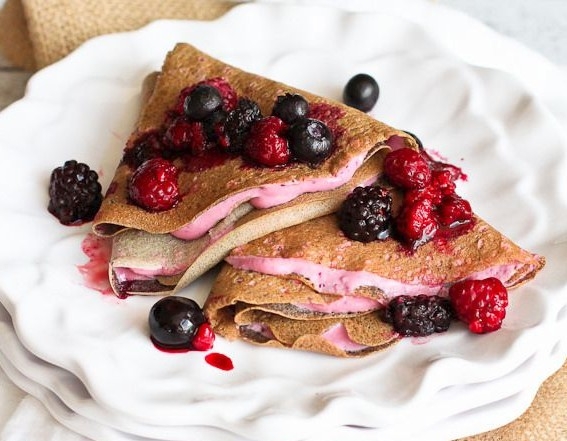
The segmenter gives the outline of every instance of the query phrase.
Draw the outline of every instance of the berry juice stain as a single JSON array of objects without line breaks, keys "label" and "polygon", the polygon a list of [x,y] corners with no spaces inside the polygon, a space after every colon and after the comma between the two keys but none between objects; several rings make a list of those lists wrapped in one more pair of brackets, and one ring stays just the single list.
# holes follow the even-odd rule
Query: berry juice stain
[{"label": "berry juice stain", "polygon": [[103,294],[113,294],[108,275],[108,269],[111,253],[111,239],[103,238],[97,236],[90,232],[84,239],[82,243],[82,250],[88,258],[88,263],[76,266],[83,277],[85,284],[88,288],[101,292]]},{"label": "berry juice stain", "polygon": [[232,370],[234,368],[232,360],[227,356],[223,354],[219,353],[211,353],[205,356],[205,361],[210,365],[219,369],[226,371]]}]

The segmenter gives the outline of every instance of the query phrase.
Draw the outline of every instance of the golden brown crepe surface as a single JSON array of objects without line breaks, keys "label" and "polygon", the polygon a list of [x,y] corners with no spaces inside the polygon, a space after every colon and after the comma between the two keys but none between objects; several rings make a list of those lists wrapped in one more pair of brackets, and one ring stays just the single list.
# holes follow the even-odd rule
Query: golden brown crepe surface
[{"label": "golden brown crepe surface", "polygon": [[375,153],[391,135],[403,136],[408,144],[415,146],[414,140],[405,133],[392,128],[363,113],[337,102],[331,101],[228,65],[209,56],[187,44],[179,44],[168,54],[148,102],[144,107],[137,127],[128,142],[128,148],[144,133],[158,130],[164,121],[166,113],[174,104],[181,90],[200,81],[221,76],[230,83],[240,96],[256,100],[265,115],[269,115],[276,97],[286,92],[299,93],[307,98],[318,117],[330,126],[335,136],[335,150],[329,159],[316,168],[297,163],[278,169],[255,167],[244,164],[242,157],[234,157],[217,166],[194,172],[182,167],[179,181],[182,200],[175,208],[162,212],[149,212],[129,202],[127,189],[129,178],[133,171],[129,166],[123,163],[118,166],[111,187],[93,224],[94,232],[103,235],[112,235],[123,227],[130,227],[154,233],[171,232],[190,222],[209,207],[239,192],[265,184],[275,184],[308,179],[324,179],[337,174],[353,157]]}]

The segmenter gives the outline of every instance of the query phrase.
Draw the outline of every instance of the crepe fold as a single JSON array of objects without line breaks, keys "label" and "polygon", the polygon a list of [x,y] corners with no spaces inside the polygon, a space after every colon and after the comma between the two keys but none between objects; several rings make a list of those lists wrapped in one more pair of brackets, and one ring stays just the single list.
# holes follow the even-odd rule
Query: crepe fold
[{"label": "crepe fold", "polygon": [[400,295],[446,295],[450,286],[458,280],[497,277],[510,290],[532,279],[545,263],[545,259],[521,248],[478,217],[470,231],[449,240],[431,241],[410,252],[393,239],[363,243],[349,240],[340,231],[335,215],[328,215],[278,231],[234,249],[226,259],[226,263],[216,280],[205,306],[205,311],[216,332],[230,339],[240,338],[256,344],[302,349],[342,356],[358,356],[387,347],[397,340],[396,333],[380,320],[380,310],[393,298]]},{"label": "crepe fold", "polygon": [[[123,159],[118,166],[111,184],[93,224],[93,231],[100,236],[115,237],[115,251],[110,270],[111,278],[118,293],[160,294],[187,284],[218,262],[234,247],[273,231],[332,212],[346,193],[357,185],[364,185],[381,173],[381,153],[400,146],[418,147],[410,135],[380,122],[362,112],[342,104],[228,65],[185,43],[179,43],[168,54],[142,108],[139,120],[125,147],[124,158],[135,153],[135,149],[149,136],[162,134],[171,111],[178,103],[180,92],[200,82],[221,78],[230,84],[238,96],[256,101],[264,116],[270,115],[276,98],[286,93],[302,94],[310,104],[309,116],[323,121],[333,134],[333,151],[329,158],[315,168],[303,163],[292,163],[282,168],[273,168],[250,166],[241,155],[189,156],[173,159],[179,170],[179,189],[182,199],[174,208],[159,212],[148,211],[132,203],[128,196],[129,180],[134,171],[130,163]],[[153,248],[163,250],[164,255],[149,251]],[[121,267],[119,276],[112,270]],[[169,250],[170,245],[175,251],[175,257]],[[167,268],[159,269],[164,262]]]}]

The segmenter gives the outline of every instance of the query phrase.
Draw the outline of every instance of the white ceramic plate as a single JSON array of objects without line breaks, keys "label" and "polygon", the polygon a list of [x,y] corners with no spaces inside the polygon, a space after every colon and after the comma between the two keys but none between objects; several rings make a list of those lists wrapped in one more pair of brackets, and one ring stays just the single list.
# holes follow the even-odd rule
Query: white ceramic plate
[{"label": "white ceramic plate", "polygon": [[[0,251],[0,300],[14,317],[14,326],[24,346],[42,360],[69,371],[84,384],[98,407],[132,421],[157,426],[208,425],[252,439],[283,441],[305,439],[349,424],[407,433],[408,417],[416,430],[468,410],[486,407],[527,391],[534,391],[557,363],[557,328],[566,321],[564,260],[567,254],[565,218],[567,203],[560,186],[567,171],[565,134],[541,102],[511,75],[464,63],[416,24],[381,14],[350,14],[328,9],[245,5],[217,21],[205,23],[159,22],[139,31],[94,39],[62,62],[33,76],[26,98],[0,114],[0,142],[3,158],[0,168],[0,221],[3,247]],[[47,212],[46,186],[51,169],[73,157],[101,171],[103,185],[107,185],[137,115],[139,86],[145,74],[159,68],[165,54],[177,41],[187,41],[230,63],[336,99],[349,76],[362,70],[373,74],[381,84],[381,99],[373,114],[390,124],[417,133],[427,145],[463,167],[470,179],[461,189],[478,213],[523,246],[548,257],[548,265],[534,282],[516,291],[503,330],[490,335],[472,336],[460,326],[419,346],[407,340],[390,351],[359,360],[338,360],[311,354],[265,349],[218,340],[215,349],[233,358],[235,369],[226,373],[204,363],[202,354],[164,354],[154,349],[146,335],[147,312],[155,299],[137,297],[121,301],[86,288],[76,267],[85,261],[80,244],[89,228],[63,228]],[[205,278],[184,292],[203,300],[210,282]],[[470,385],[494,382],[488,394]],[[464,435],[478,430],[472,423],[457,433]],[[516,411],[527,402],[512,399]],[[316,30],[310,23],[313,15],[318,17]]]}]

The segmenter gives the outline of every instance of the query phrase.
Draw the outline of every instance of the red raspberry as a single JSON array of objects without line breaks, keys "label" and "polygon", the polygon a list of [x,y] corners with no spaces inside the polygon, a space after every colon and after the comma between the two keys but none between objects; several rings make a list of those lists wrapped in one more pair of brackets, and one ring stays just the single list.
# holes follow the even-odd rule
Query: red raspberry
[{"label": "red raspberry", "polygon": [[455,177],[450,169],[445,168],[443,169],[432,170],[431,175],[431,182],[430,186],[436,188],[441,195],[449,195],[455,193],[456,186],[455,181]]},{"label": "red raspberry", "polygon": [[402,148],[390,152],[385,158],[384,163],[384,174],[393,184],[403,189],[407,190],[426,187],[431,181],[431,171],[428,164],[421,154],[409,148]]},{"label": "red raspberry", "polygon": [[205,351],[211,349],[213,346],[215,338],[214,332],[210,324],[205,322],[199,326],[195,335],[192,340],[191,345],[192,349],[200,351]]},{"label": "red raspberry", "polygon": [[396,229],[403,239],[414,247],[418,246],[433,238],[439,227],[434,211],[434,205],[430,198],[424,197],[415,200],[412,204],[405,203],[402,208],[395,221]]},{"label": "red raspberry", "polygon": [[129,188],[129,193],[130,197],[136,204],[149,211],[160,211],[167,210],[173,207],[178,203],[180,199],[178,185],[178,170],[172,163],[164,159],[159,158],[155,158],[146,161],[141,166],[136,169],[131,178]]},{"label": "red raspberry", "polygon": [[488,278],[483,280],[465,280],[455,283],[449,290],[449,295],[458,318],[468,324],[469,330],[475,333],[487,333],[499,329],[506,314],[506,308],[508,304],[508,294],[506,289],[498,278]]},{"label": "red raspberry", "polygon": [[269,116],[253,123],[244,146],[244,151],[248,157],[259,164],[272,167],[288,164],[291,157],[288,142],[284,135],[286,127],[285,123],[277,117],[273,116]]},{"label": "red raspberry", "polygon": [[197,83],[191,86],[182,89],[178,96],[176,103],[172,110],[179,115],[184,115],[184,105],[186,97],[199,85],[206,84],[217,88],[223,99],[223,109],[228,112],[236,108],[238,99],[236,92],[228,82],[223,77],[217,77],[209,79]]},{"label": "red raspberry", "polygon": [[455,194],[444,197],[438,207],[438,217],[441,224],[445,226],[450,226],[456,223],[464,223],[472,220],[472,210],[469,202]]},{"label": "red raspberry", "polygon": [[208,143],[202,122],[192,121],[188,121],[181,117],[174,120],[168,127],[164,135],[164,142],[170,147],[175,150],[187,150],[196,155],[201,154],[208,149]]}]

